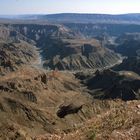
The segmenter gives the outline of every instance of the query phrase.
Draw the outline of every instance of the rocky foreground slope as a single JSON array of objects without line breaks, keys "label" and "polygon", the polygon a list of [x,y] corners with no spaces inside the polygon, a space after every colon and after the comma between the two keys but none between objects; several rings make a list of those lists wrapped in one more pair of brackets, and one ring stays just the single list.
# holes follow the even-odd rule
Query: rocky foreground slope
[{"label": "rocky foreground slope", "polygon": [[[55,133],[59,133],[59,131],[63,131],[67,133],[72,130],[79,125],[80,125],[93,114],[90,110],[92,102],[91,98],[85,93],[81,87],[79,82],[75,79],[73,75],[64,73],[54,72],[45,73],[42,71],[32,68],[26,67],[22,68],[15,72],[10,73],[6,76],[2,76],[0,80],[0,94],[1,92],[0,101],[1,99],[0,108],[0,128],[1,132],[0,135],[3,140],[7,138],[12,139],[17,139],[21,138],[24,139],[28,139],[28,136],[34,138],[39,135],[47,133],[47,132],[51,134]],[[59,109],[64,106],[68,106],[69,104],[73,109],[71,110],[79,109],[74,113],[79,113],[76,115],[68,115],[73,113],[67,109],[67,113],[64,119],[60,117],[57,112],[64,111]],[[85,113],[88,112],[88,114]]]},{"label": "rocky foreground slope", "polygon": [[[117,140],[118,138],[125,139],[139,139],[139,116],[140,114],[138,97],[134,96],[130,99],[131,98],[125,98],[127,100],[125,102],[116,98],[125,99],[123,98],[128,96],[126,91],[125,93],[125,88],[131,90],[130,94],[134,95],[134,91],[139,96],[139,85],[133,85],[135,77],[132,75],[133,78],[127,78],[122,72],[122,74],[125,79],[124,83],[129,83],[129,87],[124,85],[123,90],[124,88],[123,96],[119,96],[119,89],[117,95],[111,101],[112,95],[115,90],[112,83],[112,92],[108,88],[108,84],[105,80],[106,86],[106,90],[101,89],[102,93],[101,97],[107,96],[106,100],[99,100],[102,98],[94,99],[97,92],[93,92],[89,83],[87,89],[73,74],[56,71],[48,72],[43,71],[39,69],[32,68],[27,66],[22,67],[18,70],[10,73],[4,76],[1,76],[0,81],[0,137],[3,139],[9,139],[20,140],[18,139],[28,140],[32,139],[39,140],[52,140],[56,139],[59,140],[63,139],[66,140],[70,140],[76,138],[76,140],[89,140],[94,138],[99,139],[112,139]],[[115,77],[110,76],[110,81],[115,82]],[[98,82],[92,82],[92,83],[99,86],[100,77]],[[106,72],[102,73],[102,77],[106,77]],[[120,84],[116,83],[116,88],[117,90]],[[137,83],[139,84],[139,79],[136,78]],[[130,82],[129,79],[134,79]],[[107,90],[110,91],[108,95]],[[134,101],[127,101],[132,99]],[[92,91],[92,94],[88,91]]]}]

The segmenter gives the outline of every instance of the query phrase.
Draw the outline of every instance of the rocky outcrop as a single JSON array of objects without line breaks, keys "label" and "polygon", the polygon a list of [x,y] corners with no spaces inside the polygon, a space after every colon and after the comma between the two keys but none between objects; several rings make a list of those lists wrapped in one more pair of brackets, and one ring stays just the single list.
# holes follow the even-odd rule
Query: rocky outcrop
[{"label": "rocky outcrop", "polygon": [[[0,28],[0,40],[7,40],[9,38],[10,34],[10,30],[7,28],[1,25]],[[11,34],[12,34],[12,33],[11,32]]]},{"label": "rocky outcrop", "polygon": [[[48,24],[44,25],[34,24],[14,24],[10,26],[12,27],[10,28],[12,28],[16,31],[23,35],[29,39],[34,40],[38,45],[38,47],[42,47],[45,42],[46,39],[51,37],[52,38],[73,38],[77,36],[77,34],[69,29],[62,25]],[[42,43],[43,41],[44,43]]]},{"label": "rocky outcrop", "polygon": [[47,61],[45,61],[44,66],[45,67],[51,67],[49,68],[54,69],[56,68],[60,70],[76,70],[91,69],[104,68],[108,66],[111,66],[117,63],[121,60],[121,57],[117,54],[116,54],[112,51],[106,48],[102,47],[99,41],[94,39],[89,40],[79,39],[72,40],[68,39],[66,40],[62,39],[64,40],[55,40],[50,43],[50,47],[47,49],[46,47],[46,57]]},{"label": "rocky outcrop", "polygon": [[126,56],[126,57],[121,64],[114,67],[113,69],[116,70],[122,70],[133,71],[139,74],[140,74],[140,69],[139,71],[140,63],[140,33],[126,33],[122,35],[116,39],[117,44],[119,44],[113,49],[117,52],[120,53],[124,56]]},{"label": "rocky outcrop", "polygon": [[38,82],[38,80],[45,84],[47,84],[48,80],[49,80],[49,76],[44,73],[45,74],[41,74],[34,78],[34,80],[37,80]]},{"label": "rocky outcrop", "polygon": [[78,113],[82,108],[82,105],[76,106],[78,105],[74,105],[72,102],[72,104],[66,105],[62,105],[60,106],[58,111],[57,112],[57,116],[61,118],[64,118],[66,115]]},{"label": "rocky outcrop", "polygon": [[112,68],[115,70],[120,71],[124,70],[128,71],[132,71],[139,74],[140,76],[140,68],[139,70],[140,66],[140,57],[134,56],[133,57],[129,57],[123,60],[123,62],[121,64],[114,67]]},{"label": "rocky outcrop", "polygon": [[[94,98],[103,99],[118,99],[118,98],[126,101],[129,100],[139,100],[140,98],[140,91],[139,93],[140,87],[140,77],[136,74],[132,72],[128,71],[120,72],[115,72],[111,70],[105,70],[101,72],[96,72],[96,73],[93,77],[91,74],[90,78],[88,77],[86,81],[86,77],[83,81],[83,85],[84,84],[88,87],[89,91],[89,92]],[[77,74],[76,76],[78,76]]]},{"label": "rocky outcrop", "polygon": [[17,42],[19,43],[14,43],[0,42],[0,75],[5,74],[7,72],[13,71],[17,69],[21,66],[27,64],[29,64],[35,60],[37,55],[36,54],[35,50],[32,45],[29,44],[29,43],[22,41]]}]

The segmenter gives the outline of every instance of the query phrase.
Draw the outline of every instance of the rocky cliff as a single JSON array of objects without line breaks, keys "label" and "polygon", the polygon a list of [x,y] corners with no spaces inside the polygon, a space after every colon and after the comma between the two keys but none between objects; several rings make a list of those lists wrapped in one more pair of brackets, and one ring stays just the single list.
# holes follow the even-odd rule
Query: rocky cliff
[{"label": "rocky cliff", "polygon": [[95,69],[108,67],[118,63],[121,59],[121,57],[117,54],[116,54],[112,51],[106,48],[102,47],[99,41],[95,39],[88,40],[82,39],[72,39],[74,40],[68,39],[63,39],[59,40],[52,40],[52,42],[48,48],[46,48],[46,55],[47,61],[45,61],[44,65],[45,67],[49,67],[53,69],[58,68],[56,69],[65,70],[76,70],[91,69]]},{"label": "rocky cliff", "polygon": [[[115,98],[121,99],[126,101],[127,100],[135,100],[135,99],[139,100],[140,98],[139,88],[140,86],[140,79],[139,75],[133,72],[129,71],[123,71],[117,72],[110,70],[105,70],[103,71],[97,71],[95,74],[95,75],[82,78],[83,83],[86,85],[89,90],[89,92],[94,98],[103,99],[117,99]],[[82,75],[77,74],[75,75],[79,78],[81,78]]]},{"label": "rocky cliff", "polygon": [[[94,39],[85,39],[85,37],[78,33],[62,25],[46,25],[26,24],[12,24],[14,25],[10,25],[10,28],[16,31],[17,33],[22,35],[26,41],[30,42],[34,42],[39,49],[40,49],[42,57],[44,63],[44,67],[54,69],[56,68],[62,70],[73,70],[92,69],[103,68],[109,66],[111,66],[118,63],[121,59],[119,55],[108,49],[103,46],[100,40]],[[7,24],[7,28],[9,27]]]}]

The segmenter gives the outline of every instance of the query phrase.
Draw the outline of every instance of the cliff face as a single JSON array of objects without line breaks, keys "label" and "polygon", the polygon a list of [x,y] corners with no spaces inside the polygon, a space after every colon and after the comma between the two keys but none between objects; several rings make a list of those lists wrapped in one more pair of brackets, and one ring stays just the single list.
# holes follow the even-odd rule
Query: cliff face
[{"label": "cliff face", "polygon": [[10,28],[3,25],[4,26],[0,26],[0,75],[6,74],[8,72],[14,71],[18,69],[21,66],[25,65],[30,64],[35,61],[37,54],[32,44],[32,42],[21,34],[14,30]]},{"label": "cliff face", "polygon": [[120,65],[114,67],[113,69],[116,70],[124,70],[133,71],[139,74],[140,74],[140,68],[139,70],[140,62],[140,34],[138,33],[126,33],[122,35],[117,38],[116,41],[118,45],[115,46],[114,49],[116,52],[120,53],[124,56],[126,56],[126,57]]},{"label": "cliff face", "polygon": [[19,35],[20,33],[20,38],[21,38],[29,42],[34,42],[39,49],[40,47],[42,58],[44,63],[44,67],[54,69],[56,68],[62,70],[73,70],[92,69],[103,68],[107,66],[111,66],[114,64],[118,63],[118,62],[121,58],[120,56],[116,54],[112,51],[103,47],[99,40],[95,39],[87,39],[82,35],[73,31],[66,27],[62,25],[42,25],[22,24],[13,24],[15,25],[11,25],[11,28],[17,32]]},{"label": "cliff face", "polygon": [[133,57],[129,57],[129,58],[123,60],[123,62],[119,65],[114,67],[113,69],[118,71],[125,70],[129,71],[133,71],[139,74],[140,74],[140,57],[134,56]]},{"label": "cliff face", "polygon": [[92,38],[97,36],[101,36],[102,35],[107,34],[111,36],[117,36],[121,35],[125,33],[133,33],[140,32],[140,25],[135,24],[129,25],[131,24],[119,24],[113,23],[115,24],[103,23],[99,24],[93,23],[73,23],[69,22],[71,23],[64,23],[65,26],[69,28],[73,31],[74,31],[79,34],[84,35],[84,37],[88,38]]},{"label": "cliff face", "polygon": [[130,100],[139,100],[140,98],[140,94],[139,90],[140,84],[140,79],[139,75],[133,72],[129,71],[123,71],[117,72],[110,70],[106,70],[99,72],[98,70],[95,74],[95,75],[91,76],[93,75],[82,77],[84,76],[82,75],[76,74],[76,75],[78,78],[83,77],[82,79],[83,83],[86,85],[89,90],[89,92],[94,98],[101,99],[117,99],[115,98],[121,99],[125,101]]},{"label": "cliff face", "polygon": [[48,24],[44,25],[34,24],[15,24],[11,25],[11,27],[12,28],[28,38],[33,40],[40,44],[40,45],[44,43],[45,39],[49,38],[47,37],[56,38],[73,38],[77,36],[77,34],[69,29],[65,27],[62,25]]},{"label": "cliff face", "polygon": [[36,60],[36,57],[37,55],[35,51],[33,46],[28,43],[23,41],[19,41],[18,43],[12,43],[0,42],[0,75],[2,74],[6,74],[8,72],[13,71],[17,69],[21,66],[25,65],[30,64]]},{"label": "cliff face", "polygon": [[118,44],[115,49],[115,51],[120,53],[125,56],[130,57],[136,56],[140,56],[140,33],[132,33],[134,34],[130,33],[125,33],[127,34],[124,34],[120,36],[116,39],[116,41]]},{"label": "cliff face", "polygon": [[3,39],[8,39],[10,35],[10,32],[8,28],[4,27],[1,25],[0,28],[0,37],[1,41]]},{"label": "cliff face", "polygon": [[[106,48],[102,47],[99,41],[94,39],[89,40],[79,39],[69,40],[71,39],[65,40],[64,39],[56,43],[58,45],[52,44],[46,53],[46,56],[50,56],[50,58],[46,58],[49,60],[44,63],[44,66],[49,67],[53,69],[57,68],[61,70],[66,70],[66,69],[70,70],[74,70],[91,69],[104,68],[108,66],[112,66],[114,64],[118,63],[118,62],[121,58],[120,56],[116,54],[112,51]],[[51,57],[50,55],[51,53]]]}]

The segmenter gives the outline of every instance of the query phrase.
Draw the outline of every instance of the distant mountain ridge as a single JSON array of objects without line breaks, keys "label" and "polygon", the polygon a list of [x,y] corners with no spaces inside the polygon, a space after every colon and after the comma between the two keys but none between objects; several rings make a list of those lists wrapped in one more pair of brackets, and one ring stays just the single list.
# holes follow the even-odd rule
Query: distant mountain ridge
[{"label": "distant mountain ridge", "polygon": [[96,22],[103,23],[114,23],[118,22],[125,23],[135,23],[139,22],[140,24],[140,14],[122,14],[118,15],[104,14],[75,14],[77,13],[72,14],[68,13],[63,13],[65,14],[54,14],[50,15],[42,16],[42,18],[46,18],[48,21],[55,22],[66,22],[83,23],[98,23]]},{"label": "distant mountain ridge", "polygon": [[50,14],[46,15],[40,14],[22,15],[8,16],[3,16],[5,15],[0,16],[0,18],[4,18],[17,19],[36,20],[40,20],[38,19],[44,20],[51,21],[49,22],[54,22],[77,23],[138,23],[136,24],[140,23],[140,13],[128,14],[110,15],[112,14],[89,14],[67,13],[61,13],[59,14]]},{"label": "distant mountain ridge", "polygon": [[68,13],[62,13],[58,14],[45,14],[47,15],[43,14],[37,14],[23,15],[7,16],[1,15],[0,18],[20,19],[33,20],[46,20],[52,22],[69,23],[123,23],[140,24],[140,13],[121,14],[116,15],[108,14],[92,14]]}]

